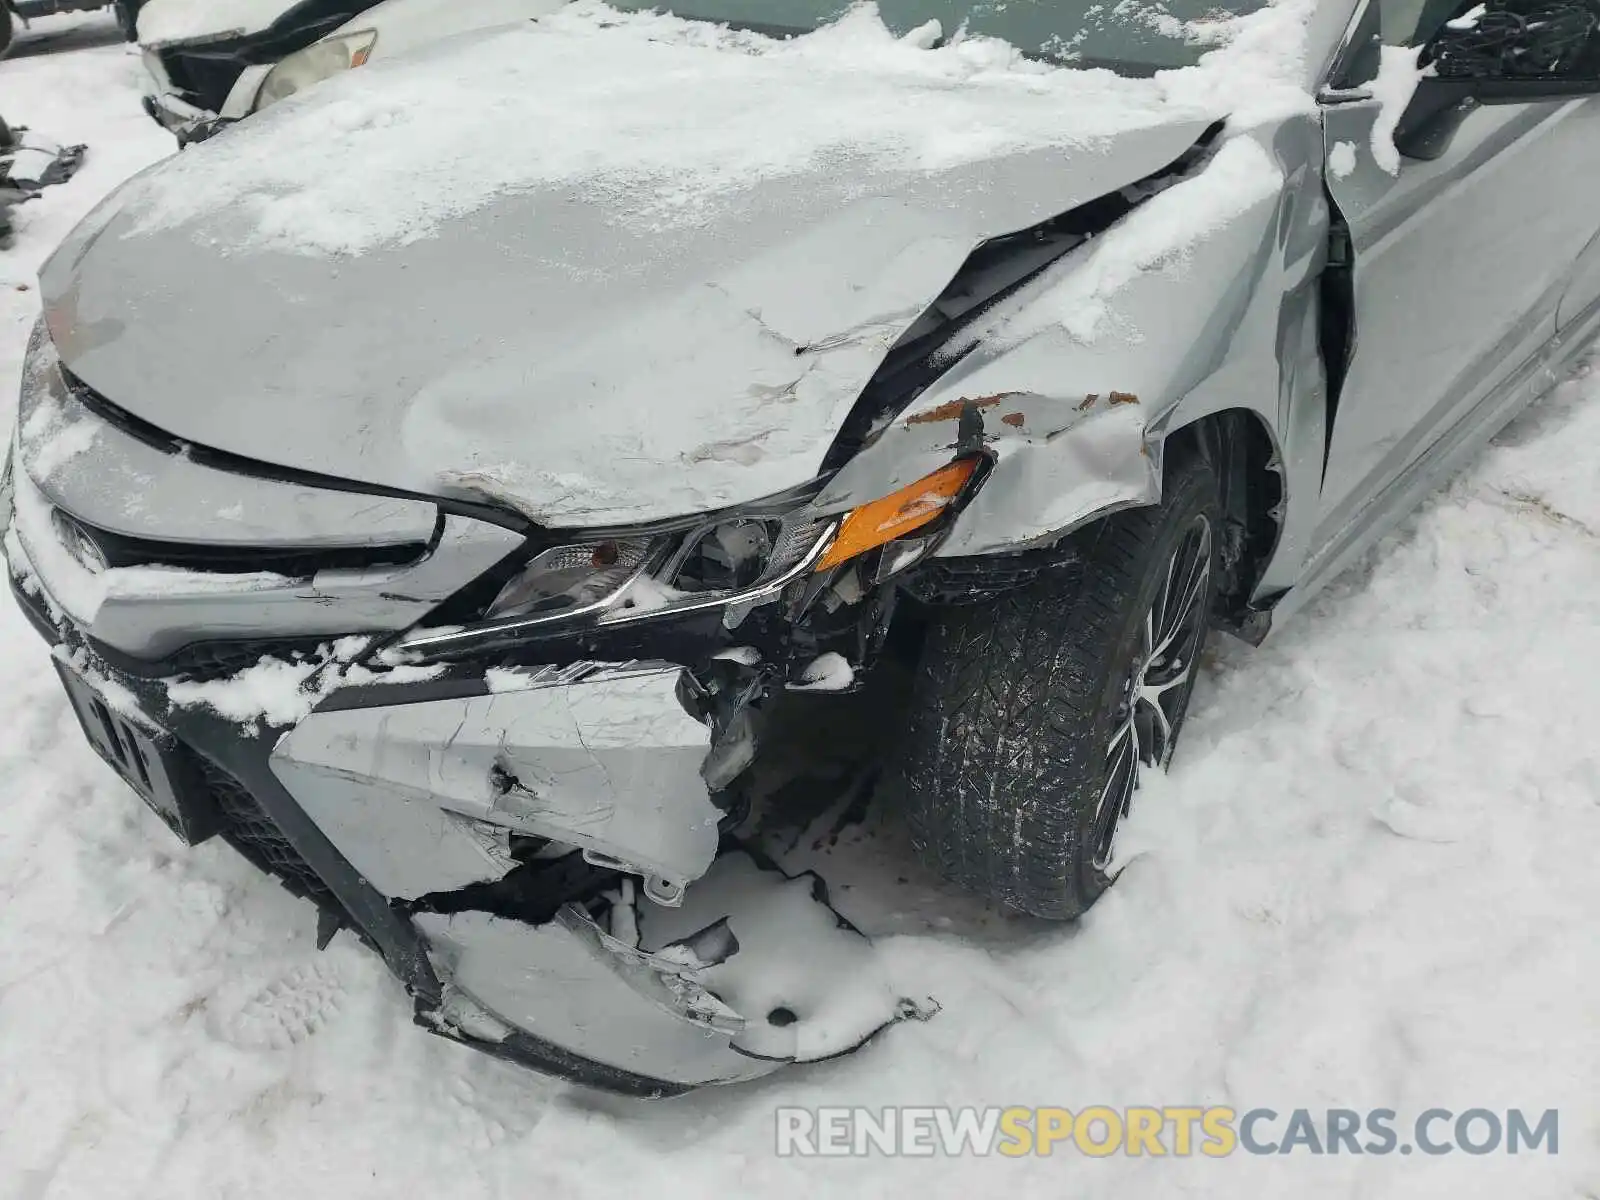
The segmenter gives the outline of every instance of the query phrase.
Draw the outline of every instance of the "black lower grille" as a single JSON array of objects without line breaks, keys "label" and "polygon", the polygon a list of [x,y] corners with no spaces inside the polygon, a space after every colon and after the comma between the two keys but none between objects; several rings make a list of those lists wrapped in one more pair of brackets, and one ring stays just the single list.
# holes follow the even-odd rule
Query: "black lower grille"
[{"label": "black lower grille", "polygon": [[322,571],[361,570],[414,564],[428,552],[428,541],[345,547],[218,546],[157,541],[119,534],[73,520],[73,524],[99,551],[110,567],[158,566],[210,573],[234,574],[271,573],[291,579],[308,579]]},{"label": "black lower grille", "polygon": [[297,638],[246,638],[192,643],[159,659],[137,658],[98,640],[90,639],[94,652],[108,664],[127,674],[148,679],[176,677],[191,681],[202,682],[227,678],[255,665],[265,656],[288,662],[303,662],[325,656],[329,637],[301,637]]},{"label": "black lower grille", "polygon": [[277,825],[262,809],[244,785],[223,769],[197,755],[200,771],[222,817],[221,835],[253,865],[278,878],[291,893],[314,902],[320,907],[330,907],[342,911],[342,907],[327,886],[284,836]]},{"label": "black lower grille", "polygon": [[198,681],[216,680],[229,677],[256,665],[265,656],[288,662],[300,662],[315,658],[319,648],[330,639],[302,638],[257,638],[193,643],[160,660],[158,673]]}]

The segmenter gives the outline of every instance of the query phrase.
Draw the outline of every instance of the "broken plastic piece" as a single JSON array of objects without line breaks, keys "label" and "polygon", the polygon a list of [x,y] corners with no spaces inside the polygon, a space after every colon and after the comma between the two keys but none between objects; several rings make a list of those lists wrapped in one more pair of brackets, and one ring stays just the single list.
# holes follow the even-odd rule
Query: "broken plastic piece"
[{"label": "broken plastic piece", "polygon": [[668,880],[658,876],[647,876],[644,880],[643,890],[646,898],[659,905],[671,908],[679,907],[683,903],[685,888],[682,882]]}]

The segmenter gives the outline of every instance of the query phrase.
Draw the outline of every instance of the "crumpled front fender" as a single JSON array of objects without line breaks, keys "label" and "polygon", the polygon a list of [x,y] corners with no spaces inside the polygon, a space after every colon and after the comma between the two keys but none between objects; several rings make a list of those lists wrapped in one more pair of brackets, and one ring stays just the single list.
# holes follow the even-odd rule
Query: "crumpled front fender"
[{"label": "crumpled front fender", "polygon": [[[936,553],[945,558],[1008,551],[1049,542],[1110,511],[1159,501],[1162,445],[1167,432],[1211,412],[1234,406],[1254,407],[1276,424],[1278,367],[1275,342],[1280,293],[1261,284],[1275,258],[1282,177],[1266,152],[1249,137],[1225,145],[1204,173],[1157,196],[1118,226],[1075,250],[964,337],[971,351],[885,424],[878,436],[833,478],[816,503],[823,510],[840,511],[902,488],[961,454],[982,450],[995,466]],[[1230,210],[1208,225],[1182,226],[1186,190],[1205,183],[1221,167],[1212,188],[1239,192]]]}]

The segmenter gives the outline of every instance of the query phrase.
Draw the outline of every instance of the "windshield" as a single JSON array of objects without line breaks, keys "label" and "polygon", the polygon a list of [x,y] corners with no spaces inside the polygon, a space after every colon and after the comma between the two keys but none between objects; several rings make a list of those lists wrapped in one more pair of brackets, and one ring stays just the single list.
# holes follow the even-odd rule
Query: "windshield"
[{"label": "windshield", "polygon": [[[1194,65],[1210,44],[1184,35],[1188,22],[1215,21],[1261,8],[1262,0],[1053,0],[878,0],[880,15],[889,29],[901,35],[931,20],[938,20],[947,39],[963,28],[970,34],[998,37],[1028,55],[1073,65],[1109,68],[1128,75],[1150,75],[1156,70]],[[607,0],[613,7],[630,11],[667,11],[684,18],[711,21],[780,36],[807,33],[843,14],[851,5],[850,0]]]}]

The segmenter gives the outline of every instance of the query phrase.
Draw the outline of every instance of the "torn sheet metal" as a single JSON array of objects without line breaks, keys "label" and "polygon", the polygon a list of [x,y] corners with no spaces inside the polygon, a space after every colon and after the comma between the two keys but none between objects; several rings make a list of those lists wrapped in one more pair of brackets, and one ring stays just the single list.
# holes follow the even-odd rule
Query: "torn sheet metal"
[{"label": "torn sheet metal", "polygon": [[[1208,169],[1162,193],[1119,226],[1075,249],[989,313],[951,352],[977,345],[880,428],[876,437],[831,479],[815,503],[820,512],[838,512],[893,492],[965,453],[983,450],[994,459],[993,470],[934,554],[949,557],[1013,550],[1050,540],[1098,515],[1159,500],[1163,432],[1219,408],[1249,406],[1275,420],[1281,371],[1276,355],[1278,294],[1257,284],[1274,259],[1280,191],[1256,186],[1201,236],[1174,216],[1169,229],[1139,232],[1153,214],[1164,219],[1224,161],[1223,152],[1260,170],[1262,182],[1278,178],[1267,154],[1246,135],[1237,153],[1228,142]],[[1158,232],[1172,239],[1172,253],[1155,253]],[[1121,263],[1118,240],[1131,228],[1135,233]],[[1272,301],[1251,309],[1258,293]]]},{"label": "torn sheet metal", "polygon": [[676,695],[680,667],[661,663],[602,666],[575,683],[551,682],[529,675],[529,687],[477,696],[313,713],[282,739],[273,752],[272,770],[357,869],[390,897],[415,897],[491,877],[492,860],[460,817],[579,847],[590,857],[682,886],[704,873],[716,852],[720,811],[711,801],[699,769],[709,747],[709,730],[685,712]]}]

